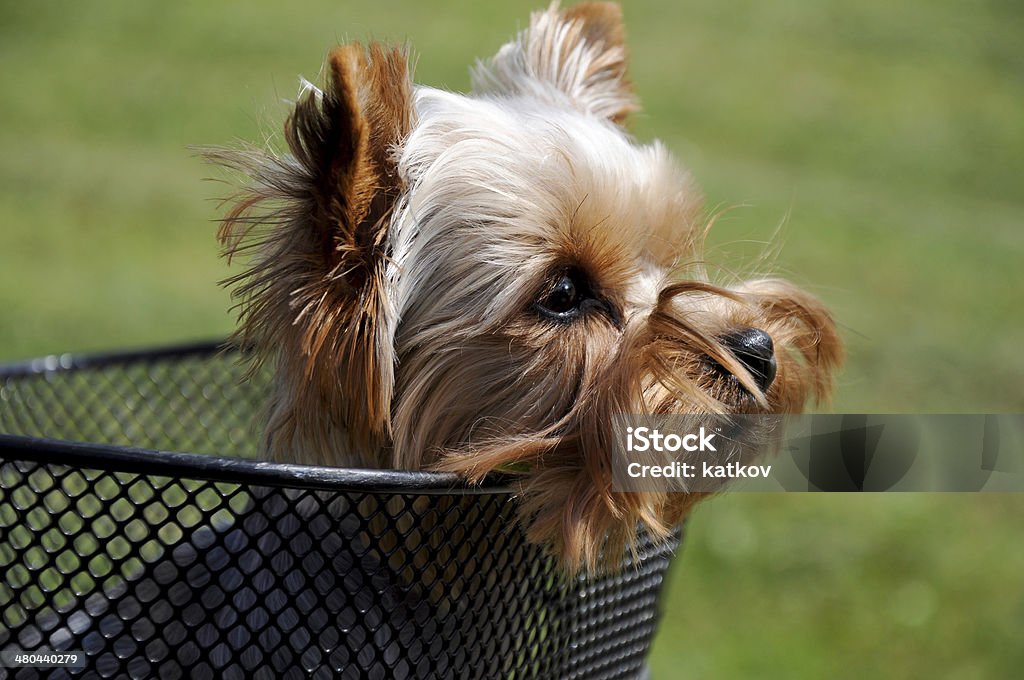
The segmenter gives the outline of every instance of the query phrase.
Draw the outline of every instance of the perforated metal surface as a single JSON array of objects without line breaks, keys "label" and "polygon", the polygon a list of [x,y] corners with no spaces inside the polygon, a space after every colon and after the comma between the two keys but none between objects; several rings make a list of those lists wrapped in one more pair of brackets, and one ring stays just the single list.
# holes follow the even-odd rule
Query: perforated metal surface
[{"label": "perforated metal surface", "polygon": [[[642,561],[613,577],[565,580],[541,550],[526,543],[514,523],[515,501],[505,488],[466,489],[447,476],[408,473],[356,472],[238,461],[255,450],[254,418],[266,377],[245,380],[235,355],[200,346],[167,352],[91,359],[53,358],[0,371],[0,504],[0,650],[85,650],[89,666],[80,670],[9,669],[10,677],[253,678],[638,678],[657,622],[657,599],[674,545],[642,544]],[[126,446],[228,456],[232,459],[129,450]],[[94,443],[90,445],[62,444],[55,439]]]}]

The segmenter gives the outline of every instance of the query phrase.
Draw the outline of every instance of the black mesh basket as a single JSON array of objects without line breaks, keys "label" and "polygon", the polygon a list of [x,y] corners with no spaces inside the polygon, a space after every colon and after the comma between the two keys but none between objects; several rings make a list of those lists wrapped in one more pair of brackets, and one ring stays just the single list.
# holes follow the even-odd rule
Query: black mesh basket
[{"label": "black mesh basket", "polygon": [[658,597],[677,539],[668,545],[641,543],[641,561],[610,577],[564,579],[544,552],[526,543],[515,524],[513,495],[498,482],[470,488],[443,474],[336,469],[251,461],[257,436],[254,422],[268,380],[264,374],[248,378],[236,352],[211,343],[157,351],[98,356],[53,356],[0,369],[0,651],[75,650],[86,654],[84,669],[7,668],[8,677],[253,678],[635,678],[644,676],[644,661],[658,621]]}]

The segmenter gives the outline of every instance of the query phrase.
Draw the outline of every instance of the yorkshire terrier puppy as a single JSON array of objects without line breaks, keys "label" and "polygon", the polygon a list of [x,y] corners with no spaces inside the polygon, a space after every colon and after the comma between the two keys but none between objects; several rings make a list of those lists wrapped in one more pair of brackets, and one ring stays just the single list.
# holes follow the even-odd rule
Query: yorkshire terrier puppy
[{"label": "yorkshire terrier puppy", "polygon": [[589,3],[533,13],[529,27],[473,71],[472,93],[460,94],[412,84],[407,52],[378,44],[341,46],[329,53],[323,90],[307,82],[284,125],[288,152],[240,151],[211,154],[250,177],[219,231],[227,256],[251,254],[250,267],[230,280],[240,305],[239,341],[276,370],[263,446],[274,460],[324,465],[456,471],[473,482],[498,469],[517,475],[522,522],[530,540],[549,546],[569,571],[600,568],[601,556],[623,550],[639,527],[664,537],[700,495],[612,492],[613,417],[631,413],[668,414],[792,413],[828,396],[843,351],[832,317],[818,300],[784,280],[760,279],[726,287],[712,282],[701,252],[709,224],[693,181],[660,143],[639,144],[623,125],[638,105],[628,79],[620,9],[614,4]]}]

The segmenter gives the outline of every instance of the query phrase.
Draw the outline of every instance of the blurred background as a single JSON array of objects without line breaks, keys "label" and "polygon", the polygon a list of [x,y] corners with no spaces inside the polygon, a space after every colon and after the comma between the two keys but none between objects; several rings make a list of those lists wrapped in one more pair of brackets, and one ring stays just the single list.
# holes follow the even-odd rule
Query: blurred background
[{"label": "blurred background", "polygon": [[[690,167],[714,208],[730,208],[715,228],[710,256],[732,271],[758,268],[761,253],[778,250],[774,268],[824,297],[843,326],[850,354],[833,407],[846,412],[1024,412],[1024,6],[1009,0],[958,2],[856,0],[743,2],[631,0],[625,7],[635,86],[645,109],[631,124],[640,140],[661,139]],[[229,273],[215,247],[217,201],[229,188],[203,179],[222,176],[193,156],[188,145],[226,145],[276,136],[301,74],[315,82],[328,47],[348,39],[409,41],[418,55],[416,82],[465,91],[471,59],[492,54],[545,0],[496,4],[465,2],[54,2],[0,4],[0,361],[56,352],[147,346],[226,335],[233,326],[229,297],[216,283]],[[1024,497],[1011,495],[732,495],[709,502],[696,513],[664,601],[665,617],[652,659],[655,678],[763,677],[814,678],[910,677],[1020,678],[1024,662]]]}]

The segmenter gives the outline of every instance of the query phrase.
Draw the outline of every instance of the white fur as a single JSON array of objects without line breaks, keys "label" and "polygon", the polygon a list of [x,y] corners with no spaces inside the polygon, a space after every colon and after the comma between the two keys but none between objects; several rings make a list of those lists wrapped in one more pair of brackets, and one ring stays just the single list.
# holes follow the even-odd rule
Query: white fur
[{"label": "white fur", "polygon": [[[557,251],[557,236],[611,241],[633,254],[638,282],[636,307],[651,307],[667,266],[686,253],[675,252],[679,243],[691,243],[699,201],[688,174],[679,169],[661,144],[636,145],[619,126],[597,117],[526,96],[471,97],[424,87],[416,89],[417,125],[401,151],[399,169],[409,188],[409,199],[395,212],[390,231],[392,262],[388,270],[398,316],[404,326],[414,325],[421,316],[436,327],[437,319],[454,318],[462,328],[466,309],[478,311],[476,331],[485,332],[523,293],[515,284],[541,274]],[[476,295],[488,295],[501,291],[485,304],[470,299]],[[593,216],[589,222],[578,220],[580,213]]]}]

